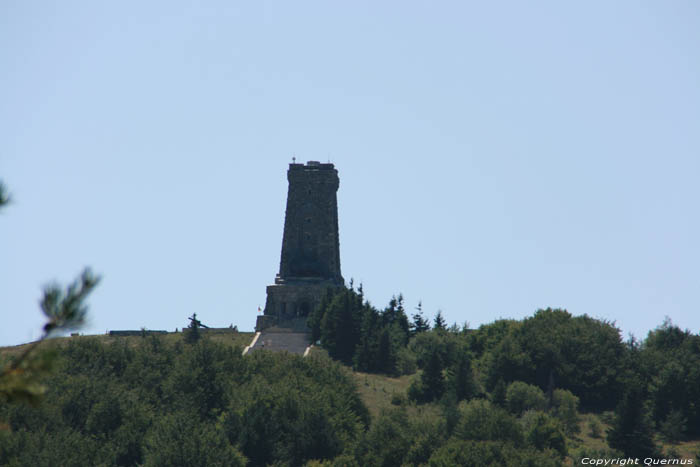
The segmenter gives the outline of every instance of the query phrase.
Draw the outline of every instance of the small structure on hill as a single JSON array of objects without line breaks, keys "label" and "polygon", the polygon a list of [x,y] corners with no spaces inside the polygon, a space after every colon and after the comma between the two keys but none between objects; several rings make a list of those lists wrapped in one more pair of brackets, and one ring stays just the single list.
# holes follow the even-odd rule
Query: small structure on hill
[{"label": "small structure on hill", "polygon": [[209,329],[209,326],[205,325],[199,320],[198,321],[196,313],[193,313],[193,316],[187,318],[191,321],[190,326],[191,328],[198,327]]},{"label": "small structure on hill", "polygon": [[306,316],[319,304],[327,288],[339,288],[345,286],[340,267],[337,198],[336,194],[339,186],[338,173],[333,164],[310,161],[305,164],[290,163],[287,175],[289,183],[279,272],[276,276],[274,284],[267,287],[267,298],[263,316],[258,316],[256,327],[258,331],[276,324]]}]

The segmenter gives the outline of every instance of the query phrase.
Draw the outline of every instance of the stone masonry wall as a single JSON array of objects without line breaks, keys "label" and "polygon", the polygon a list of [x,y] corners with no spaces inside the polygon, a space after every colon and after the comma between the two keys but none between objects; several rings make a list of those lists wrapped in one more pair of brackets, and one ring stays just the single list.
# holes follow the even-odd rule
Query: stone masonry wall
[{"label": "stone masonry wall", "polygon": [[333,164],[323,164],[310,160],[307,164],[290,164],[287,176],[289,184],[285,217],[285,221],[279,272],[275,279],[275,283],[267,287],[267,299],[263,317],[259,317],[256,327],[259,331],[282,320],[296,318],[305,316],[319,304],[327,288],[344,287],[340,266],[337,202],[336,192],[339,186],[338,174]]}]

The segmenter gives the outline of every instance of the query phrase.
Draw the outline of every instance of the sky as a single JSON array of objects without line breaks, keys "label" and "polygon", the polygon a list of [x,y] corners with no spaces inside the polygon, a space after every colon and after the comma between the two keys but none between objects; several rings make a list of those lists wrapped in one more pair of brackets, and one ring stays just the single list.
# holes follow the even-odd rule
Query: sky
[{"label": "sky", "polygon": [[341,267],[346,281],[361,282],[371,304],[384,308],[393,295],[403,293],[410,314],[420,301],[429,317],[441,310],[447,321],[476,327],[501,318],[524,319],[540,308],[557,307],[616,323],[625,339],[631,334],[642,339],[668,316],[679,327],[700,332],[700,4],[695,0],[427,2],[397,1],[312,2],[218,1],[7,1],[0,3],[0,177],[14,199],[0,214],[0,345],[15,345],[38,338],[44,321],[38,304],[43,286],[54,281],[66,286],[88,265],[103,278],[89,299],[89,322],[80,332],[93,335],[116,329],[174,330],[186,326],[193,312],[206,325],[251,331],[279,267],[287,188],[286,171],[292,158],[334,163],[341,179],[338,194]]}]

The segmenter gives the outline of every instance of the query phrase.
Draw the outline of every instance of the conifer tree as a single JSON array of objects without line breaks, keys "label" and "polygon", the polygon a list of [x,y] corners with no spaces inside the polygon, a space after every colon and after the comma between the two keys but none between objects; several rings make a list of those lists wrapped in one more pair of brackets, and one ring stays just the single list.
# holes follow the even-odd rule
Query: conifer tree
[{"label": "conifer tree", "polygon": [[438,351],[433,350],[431,353],[421,376],[421,381],[425,392],[424,396],[427,401],[437,400],[443,395],[444,388],[443,365]]},{"label": "conifer tree", "polygon": [[196,317],[196,313],[190,318],[190,324],[186,331],[185,336],[185,341],[190,344],[196,343],[200,338],[200,334],[199,327],[201,323]]},{"label": "conifer tree", "polygon": [[411,336],[430,330],[430,324],[428,320],[424,317],[422,309],[422,303],[420,300],[417,307],[416,306],[417,313],[412,315],[412,322],[410,328]]},{"label": "conifer tree", "polygon": [[625,457],[653,457],[659,452],[653,440],[653,429],[641,381],[637,381],[630,384],[616,410],[616,416],[612,428],[608,431],[607,438],[610,447],[622,451]]},{"label": "conifer tree", "polygon": [[457,401],[469,399],[475,395],[476,391],[476,385],[472,371],[471,360],[469,355],[463,350],[458,357],[452,379],[454,390]]},{"label": "conifer tree", "polygon": [[6,187],[2,181],[0,179],[0,207],[2,207],[6,205],[10,202],[10,198]]},{"label": "conifer tree", "polygon": [[389,330],[385,327],[381,332],[379,339],[379,343],[377,355],[378,365],[378,370],[389,375],[396,373],[396,355],[393,347]]},{"label": "conifer tree", "polygon": [[321,339],[324,346],[332,357],[340,360],[347,364],[351,364],[359,338],[359,314],[356,308],[358,302],[354,298],[356,294],[352,289],[347,289],[336,295],[323,316],[321,323]]},{"label": "conifer tree", "polygon": [[434,319],[434,326],[433,326],[435,330],[445,330],[446,328],[446,322],[443,316],[442,315],[442,311],[440,310],[439,309]]}]

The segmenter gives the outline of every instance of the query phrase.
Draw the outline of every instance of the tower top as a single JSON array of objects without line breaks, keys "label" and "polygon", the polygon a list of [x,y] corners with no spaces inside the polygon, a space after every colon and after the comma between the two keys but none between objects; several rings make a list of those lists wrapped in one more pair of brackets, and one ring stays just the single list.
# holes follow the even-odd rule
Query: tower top
[{"label": "tower top", "polygon": [[307,161],[306,164],[294,161],[289,164],[289,170],[326,170],[335,169],[334,164],[330,163],[322,163],[318,161]]}]

